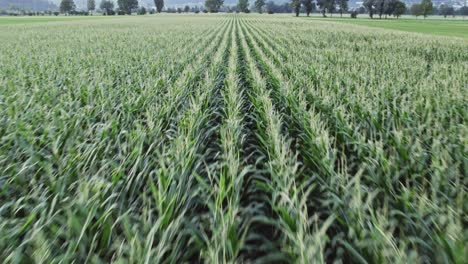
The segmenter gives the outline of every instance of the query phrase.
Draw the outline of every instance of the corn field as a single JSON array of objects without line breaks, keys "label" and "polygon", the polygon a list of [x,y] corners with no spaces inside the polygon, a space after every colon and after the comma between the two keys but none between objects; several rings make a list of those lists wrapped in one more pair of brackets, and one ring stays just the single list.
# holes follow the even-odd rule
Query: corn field
[{"label": "corn field", "polygon": [[0,230],[0,258],[3,263],[427,263],[467,263],[468,112],[468,40],[368,28],[356,26],[298,19],[290,16],[246,15],[161,15],[153,16],[0,26]]}]

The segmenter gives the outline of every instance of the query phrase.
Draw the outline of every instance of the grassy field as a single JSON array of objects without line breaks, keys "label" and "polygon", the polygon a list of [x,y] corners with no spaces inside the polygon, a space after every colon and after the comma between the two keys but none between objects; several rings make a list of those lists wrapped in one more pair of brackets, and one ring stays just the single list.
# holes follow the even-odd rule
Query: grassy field
[{"label": "grassy field", "polygon": [[466,263],[467,219],[468,115],[467,102],[468,42],[459,39],[376,29],[282,16],[236,15],[203,15],[199,14],[116,18],[111,20],[85,20],[56,23],[33,23],[0,27],[0,57],[0,259],[5,263],[178,263],[193,262],[220,263],[249,262],[320,263],[338,261],[357,263]]},{"label": "grassy field", "polygon": [[319,19],[325,21],[330,21],[358,25],[403,31],[446,36],[453,36],[457,37],[468,38],[468,21],[459,19],[438,19],[434,18],[422,19],[409,18],[395,19],[370,19],[366,17],[355,19],[347,18],[323,18],[319,16],[314,16],[306,19]]},{"label": "grassy field", "polygon": [[6,17],[8,16],[2,17],[0,15],[0,25],[17,24],[41,23],[50,22],[57,22],[76,21],[83,20],[81,21],[86,21],[96,19],[109,19],[114,17],[100,16],[45,16],[41,17],[37,16],[33,17]]}]

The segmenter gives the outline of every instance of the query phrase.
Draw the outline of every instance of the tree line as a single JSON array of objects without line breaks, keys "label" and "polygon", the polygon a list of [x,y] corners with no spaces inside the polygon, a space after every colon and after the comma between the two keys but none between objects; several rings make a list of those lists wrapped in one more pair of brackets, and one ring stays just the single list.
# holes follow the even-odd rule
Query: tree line
[{"label": "tree line", "polygon": [[[223,6],[225,0],[206,0],[204,9],[197,7],[192,7],[186,6],[183,8],[167,8],[165,12],[173,13],[192,12],[196,13],[203,12],[207,12],[214,13],[222,11],[229,12],[250,12],[250,9],[248,0],[239,0],[238,6],[232,7],[227,7]],[[141,14],[146,14],[147,10],[143,7],[138,7],[138,0],[117,0],[117,7],[113,0],[102,0],[99,6],[104,15],[110,15],[121,14],[121,15],[134,13]],[[256,0],[254,4],[255,10],[261,14],[265,9],[269,13],[290,13],[292,10],[289,3],[279,4],[275,4],[273,1],[265,2],[265,0]],[[77,12],[74,0],[62,0],[59,8],[61,13],[66,14],[82,14],[81,12]],[[163,10],[165,5],[164,0],[154,0],[156,12],[161,13]],[[96,0],[87,0],[87,8],[88,12],[93,12],[97,9]]]},{"label": "tree line", "polygon": [[[392,15],[398,18],[405,13],[406,9],[406,4],[399,0],[365,0],[363,4],[369,14],[370,18],[374,18],[374,15],[378,15],[380,18],[390,16]],[[422,0],[425,1],[431,1],[429,0]]]},{"label": "tree line", "polygon": [[[294,12],[297,17],[302,11],[308,16],[313,12],[320,12],[324,18],[328,14],[332,16],[335,13],[339,13],[341,17],[345,13],[349,12],[349,6],[348,4],[349,0],[291,0],[290,4],[290,12]],[[369,13],[372,19],[375,12],[380,16],[379,17],[391,15],[398,17],[405,13],[406,9],[405,3],[399,0],[367,0],[363,3],[365,8]],[[256,0],[254,6],[257,12],[261,13],[265,8],[268,12],[268,3],[265,3],[264,0]],[[249,12],[248,7],[247,9],[248,0],[239,0],[238,5],[238,9],[242,12]],[[357,11],[352,10],[351,15],[357,15]],[[221,1],[219,0],[206,0],[209,1]]]},{"label": "tree line", "polygon": [[[431,0],[422,0],[419,4],[415,4],[408,8],[402,0],[364,0],[361,9],[349,11],[348,4],[349,0],[292,0],[288,3],[278,4],[272,1],[256,0],[249,7],[249,0],[238,0],[237,6],[231,7],[227,7],[223,6],[225,0],[206,0],[204,10],[198,7],[172,8],[167,8],[166,12],[174,13],[191,12],[197,13],[202,12],[209,12],[213,13],[222,11],[227,12],[240,12],[249,13],[253,10],[259,13],[294,13],[297,17],[302,12],[309,16],[312,12],[317,12],[321,13],[323,17],[331,16],[335,13],[339,13],[341,17],[345,13],[350,13],[352,17],[356,18],[358,14],[368,13],[371,19],[377,16],[381,19],[391,16],[398,17],[406,13],[426,17],[432,14],[441,15],[445,17],[450,16],[455,16],[457,13],[454,8],[447,5],[442,5],[438,8],[434,7]],[[146,14],[147,10],[143,7],[138,7],[138,0],[117,0],[117,9],[113,0],[103,0],[100,4],[100,8],[105,15],[111,15],[118,14],[122,15],[135,13],[140,14]],[[60,4],[60,12],[66,14],[74,14],[76,7],[73,0],[62,0]],[[165,5],[164,0],[153,0],[156,8],[155,11],[159,13],[163,11]],[[87,8],[90,13],[96,10],[96,0],[87,0]],[[458,10],[458,14],[464,16],[468,15],[468,7],[465,6]]]},{"label": "tree line", "polygon": [[[116,11],[114,1],[110,0],[102,0],[99,7],[105,15],[124,14],[131,15],[133,11],[139,14],[146,14],[147,10],[143,7],[139,7],[138,0],[117,0],[118,7]],[[71,14],[75,11],[76,7],[74,0],[62,0],[59,8],[61,13],[67,14]],[[92,12],[96,10],[96,0],[87,0],[87,8],[88,12]],[[164,5],[164,0],[154,0],[155,7],[157,12],[162,12]]]},{"label": "tree line", "polygon": [[453,6],[446,4],[441,4],[438,8],[434,6],[430,0],[423,0],[421,3],[412,5],[409,10],[409,13],[417,17],[420,16],[426,17],[429,15],[438,15],[446,17],[451,16],[455,17],[457,15],[464,16],[468,16],[468,6],[464,6],[456,10]]}]

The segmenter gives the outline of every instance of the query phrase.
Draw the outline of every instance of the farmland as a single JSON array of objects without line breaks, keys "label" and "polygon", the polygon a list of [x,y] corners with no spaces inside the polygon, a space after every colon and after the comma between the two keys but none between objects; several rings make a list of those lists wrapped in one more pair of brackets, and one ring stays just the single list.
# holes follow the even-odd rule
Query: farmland
[{"label": "farmland", "polygon": [[59,22],[64,21],[62,22],[71,21],[77,21],[81,20],[86,21],[97,19],[109,19],[112,17],[100,16],[55,16],[33,17],[9,17],[5,16],[7,17],[0,17],[0,25],[17,24],[41,23],[50,22]]},{"label": "farmland", "polygon": [[388,29],[427,34],[468,38],[468,21],[460,19],[446,19],[442,18],[418,19],[408,17],[397,19],[370,19],[366,17],[357,19],[345,18],[323,18],[319,16],[308,18],[305,19],[317,19],[325,21],[330,21],[373,27]]},{"label": "farmland", "polygon": [[96,263],[113,261],[118,263],[249,262],[321,263],[339,260],[356,263],[466,263],[467,220],[468,116],[468,40],[461,38],[416,34],[285,16],[249,15],[199,15],[132,17],[2,25],[0,29],[0,212],[0,259],[7,263]]}]

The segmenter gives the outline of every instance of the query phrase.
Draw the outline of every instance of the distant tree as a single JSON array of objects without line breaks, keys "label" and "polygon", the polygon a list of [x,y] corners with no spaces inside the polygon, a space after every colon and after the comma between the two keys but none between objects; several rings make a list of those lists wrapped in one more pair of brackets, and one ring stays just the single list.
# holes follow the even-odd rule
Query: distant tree
[{"label": "distant tree", "polygon": [[164,0],[154,0],[155,5],[158,13],[162,13],[161,12],[164,6]]},{"label": "distant tree", "polygon": [[374,6],[375,12],[379,15],[379,19],[381,19],[385,9],[384,8],[385,4],[385,0],[375,0],[374,2]]},{"label": "distant tree", "polygon": [[406,4],[404,2],[397,0],[395,4],[395,6],[393,11],[393,15],[398,18],[406,12]]},{"label": "distant tree", "polygon": [[114,13],[114,3],[110,0],[103,0],[100,4],[100,9],[103,10],[105,15],[110,15]]},{"label": "distant tree", "polygon": [[366,9],[369,14],[370,18],[373,19],[374,12],[375,10],[375,4],[376,0],[365,0],[363,3],[363,5]]},{"label": "distant tree", "polygon": [[131,11],[138,8],[138,0],[117,0],[118,5],[120,10],[121,11],[125,14],[129,15],[133,12]]},{"label": "distant tree", "polygon": [[454,6],[449,6],[444,4],[440,6],[439,11],[440,15],[443,15],[445,19],[448,16],[453,16],[455,15],[455,11],[453,7]]},{"label": "distant tree", "polygon": [[90,12],[94,11],[96,7],[96,3],[95,0],[88,0],[87,3],[87,8],[89,12]]},{"label": "distant tree", "polygon": [[145,15],[147,12],[146,8],[142,6],[143,7],[138,8],[137,14],[140,15]]},{"label": "distant tree", "polygon": [[292,0],[291,5],[294,11],[296,17],[299,16],[301,5],[301,0]]},{"label": "distant tree", "polygon": [[413,4],[410,9],[411,14],[417,17],[423,15],[423,13],[422,6],[419,4]]},{"label": "distant tree", "polygon": [[433,4],[431,0],[422,0],[420,5],[421,7],[422,14],[424,17],[425,18],[430,14],[432,13],[433,9]]},{"label": "distant tree", "polygon": [[60,12],[63,13],[68,14],[76,8],[75,4],[73,0],[62,0],[60,4]]},{"label": "distant tree", "polygon": [[395,8],[395,4],[397,0],[384,0],[383,11],[384,16],[385,14],[385,18],[386,18],[392,14],[393,14],[394,8]]},{"label": "distant tree", "polygon": [[302,0],[302,5],[304,6],[307,16],[309,16],[312,11],[316,8],[315,3],[311,0]]},{"label": "distant tree", "polygon": [[182,8],[177,8],[177,13],[180,13],[178,14],[182,13]]},{"label": "distant tree", "polygon": [[277,5],[272,1],[268,1],[265,8],[267,13],[269,14],[273,14],[273,13],[277,12]]},{"label": "distant tree", "polygon": [[468,16],[468,6],[463,6],[465,7],[461,7],[458,11],[459,15],[464,16]]},{"label": "distant tree", "polygon": [[237,7],[240,12],[248,13],[249,12],[248,5],[248,0],[238,0],[238,2]]},{"label": "distant tree", "polygon": [[333,14],[336,10],[336,1],[338,0],[328,0],[328,8],[327,8],[330,15],[332,16]]},{"label": "distant tree", "polygon": [[265,0],[256,0],[255,3],[255,7],[257,11],[257,12],[261,14],[263,12],[263,8],[265,5]]},{"label": "distant tree", "polygon": [[190,8],[187,4],[184,8],[184,12],[187,13],[190,11]]},{"label": "distant tree", "polygon": [[330,13],[332,15],[336,8],[336,4],[338,0],[317,0],[317,6],[319,6],[323,17],[326,17],[325,13],[328,11],[328,13]]},{"label": "distant tree", "polygon": [[224,1],[225,0],[206,0],[205,2],[205,6],[207,10],[207,12],[214,13],[218,12],[222,5],[223,5]]},{"label": "distant tree", "polygon": [[323,17],[326,17],[326,1],[328,0],[317,0],[317,5],[320,9],[320,13],[321,13]]},{"label": "distant tree", "polygon": [[340,9],[340,16],[342,17],[344,11],[346,12],[348,9],[348,1],[350,0],[338,0],[338,5]]},{"label": "distant tree", "polygon": [[282,4],[275,4],[275,2],[270,0],[270,1],[267,2],[265,8],[268,14],[279,13],[289,13],[293,12],[293,10],[291,4],[292,3],[286,2]]}]

